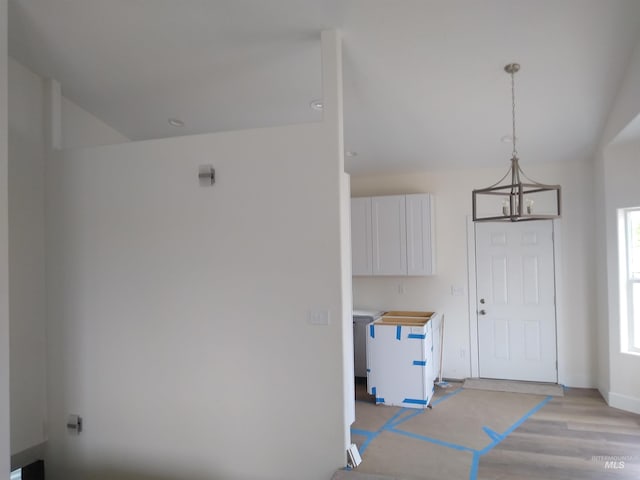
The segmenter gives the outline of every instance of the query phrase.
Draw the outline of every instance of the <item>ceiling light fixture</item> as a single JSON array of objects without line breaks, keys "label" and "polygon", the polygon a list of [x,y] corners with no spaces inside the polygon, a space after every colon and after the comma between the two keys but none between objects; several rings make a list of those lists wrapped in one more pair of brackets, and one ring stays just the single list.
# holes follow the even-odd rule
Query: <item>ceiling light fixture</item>
[{"label": "ceiling light fixture", "polygon": [[[511,75],[512,105],[512,134],[511,138],[513,146],[510,169],[499,181],[489,187],[472,190],[472,210],[474,222],[493,221],[508,221],[512,222],[534,220],[554,219],[560,217],[560,197],[561,187],[557,185],[548,185],[539,183],[529,179],[520,167],[516,145],[515,102],[515,82],[514,77],[520,68],[520,64],[512,63],[505,66],[504,70]],[[544,213],[534,213],[533,207],[535,202],[542,206]],[[484,211],[495,212],[484,215],[478,213],[479,209]],[[521,176],[525,178],[529,183],[522,183]],[[510,175],[510,183],[505,182]],[[495,202],[496,198],[503,203]]]},{"label": "ceiling light fixture", "polygon": [[322,111],[324,107],[322,100],[314,100],[310,102],[310,107],[315,110]]},{"label": "ceiling light fixture", "polygon": [[168,122],[171,126],[178,127],[182,127],[184,126],[184,122],[182,120],[175,118],[170,118],[169,117]]}]

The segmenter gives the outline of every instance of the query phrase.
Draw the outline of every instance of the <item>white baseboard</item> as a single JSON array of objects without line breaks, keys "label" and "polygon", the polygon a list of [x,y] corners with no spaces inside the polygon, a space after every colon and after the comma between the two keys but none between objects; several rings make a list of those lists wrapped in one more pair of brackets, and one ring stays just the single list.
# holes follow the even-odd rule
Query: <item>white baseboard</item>
[{"label": "white baseboard", "polygon": [[567,375],[564,371],[559,370],[558,375],[558,383],[567,387],[572,388],[597,388],[595,380],[591,375]]},{"label": "white baseboard", "polygon": [[608,405],[610,405],[610,394],[606,389],[602,388],[597,388],[598,391],[601,395],[607,404]]},{"label": "white baseboard", "polygon": [[605,397],[609,406],[623,410],[638,414],[640,414],[640,398],[637,398],[612,392],[608,392],[608,393]]}]

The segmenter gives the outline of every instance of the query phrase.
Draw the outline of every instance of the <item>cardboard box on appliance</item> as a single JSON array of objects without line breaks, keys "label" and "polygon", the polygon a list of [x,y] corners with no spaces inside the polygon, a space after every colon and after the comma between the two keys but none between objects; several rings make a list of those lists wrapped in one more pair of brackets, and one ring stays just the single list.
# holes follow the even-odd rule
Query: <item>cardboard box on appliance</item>
[{"label": "cardboard box on appliance", "polygon": [[434,338],[434,332],[439,332],[440,315],[434,312],[398,311],[389,311],[377,320],[368,325],[367,346],[367,378],[368,392],[375,397],[376,404],[380,404],[414,408],[427,408],[434,391],[434,381],[438,373],[434,359],[433,345],[440,340]]}]

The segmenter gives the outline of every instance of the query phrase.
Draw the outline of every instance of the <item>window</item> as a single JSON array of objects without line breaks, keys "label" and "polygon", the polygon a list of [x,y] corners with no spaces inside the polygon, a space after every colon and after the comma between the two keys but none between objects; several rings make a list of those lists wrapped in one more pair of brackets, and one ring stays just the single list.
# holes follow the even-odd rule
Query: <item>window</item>
[{"label": "window", "polygon": [[623,209],[619,213],[620,227],[619,231],[620,239],[620,267],[621,329],[622,351],[640,354],[640,207],[635,208]]}]

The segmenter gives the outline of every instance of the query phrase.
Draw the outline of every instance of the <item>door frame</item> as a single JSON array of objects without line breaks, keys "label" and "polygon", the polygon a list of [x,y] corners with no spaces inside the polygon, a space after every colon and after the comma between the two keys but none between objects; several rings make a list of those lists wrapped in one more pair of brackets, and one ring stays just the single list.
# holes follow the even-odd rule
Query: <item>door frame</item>
[{"label": "door frame", "polygon": [[[469,355],[471,378],[479,378],[479,354],[478,333],[477,288],[476,261],[476,231],[472,216],[467,215],[467,239],[468,297],[469,333]],[[565,342],[563,329],[558,327],[563,316],[563,305],[561,265],[562,257],[561,253],[562,237],[561,221],[553,219],[552,223],[553,229],[553,257],[555,281],[556,350],[557,370],[557,380],[558,384],[564,384],[564,361],[562,346]]]}]

